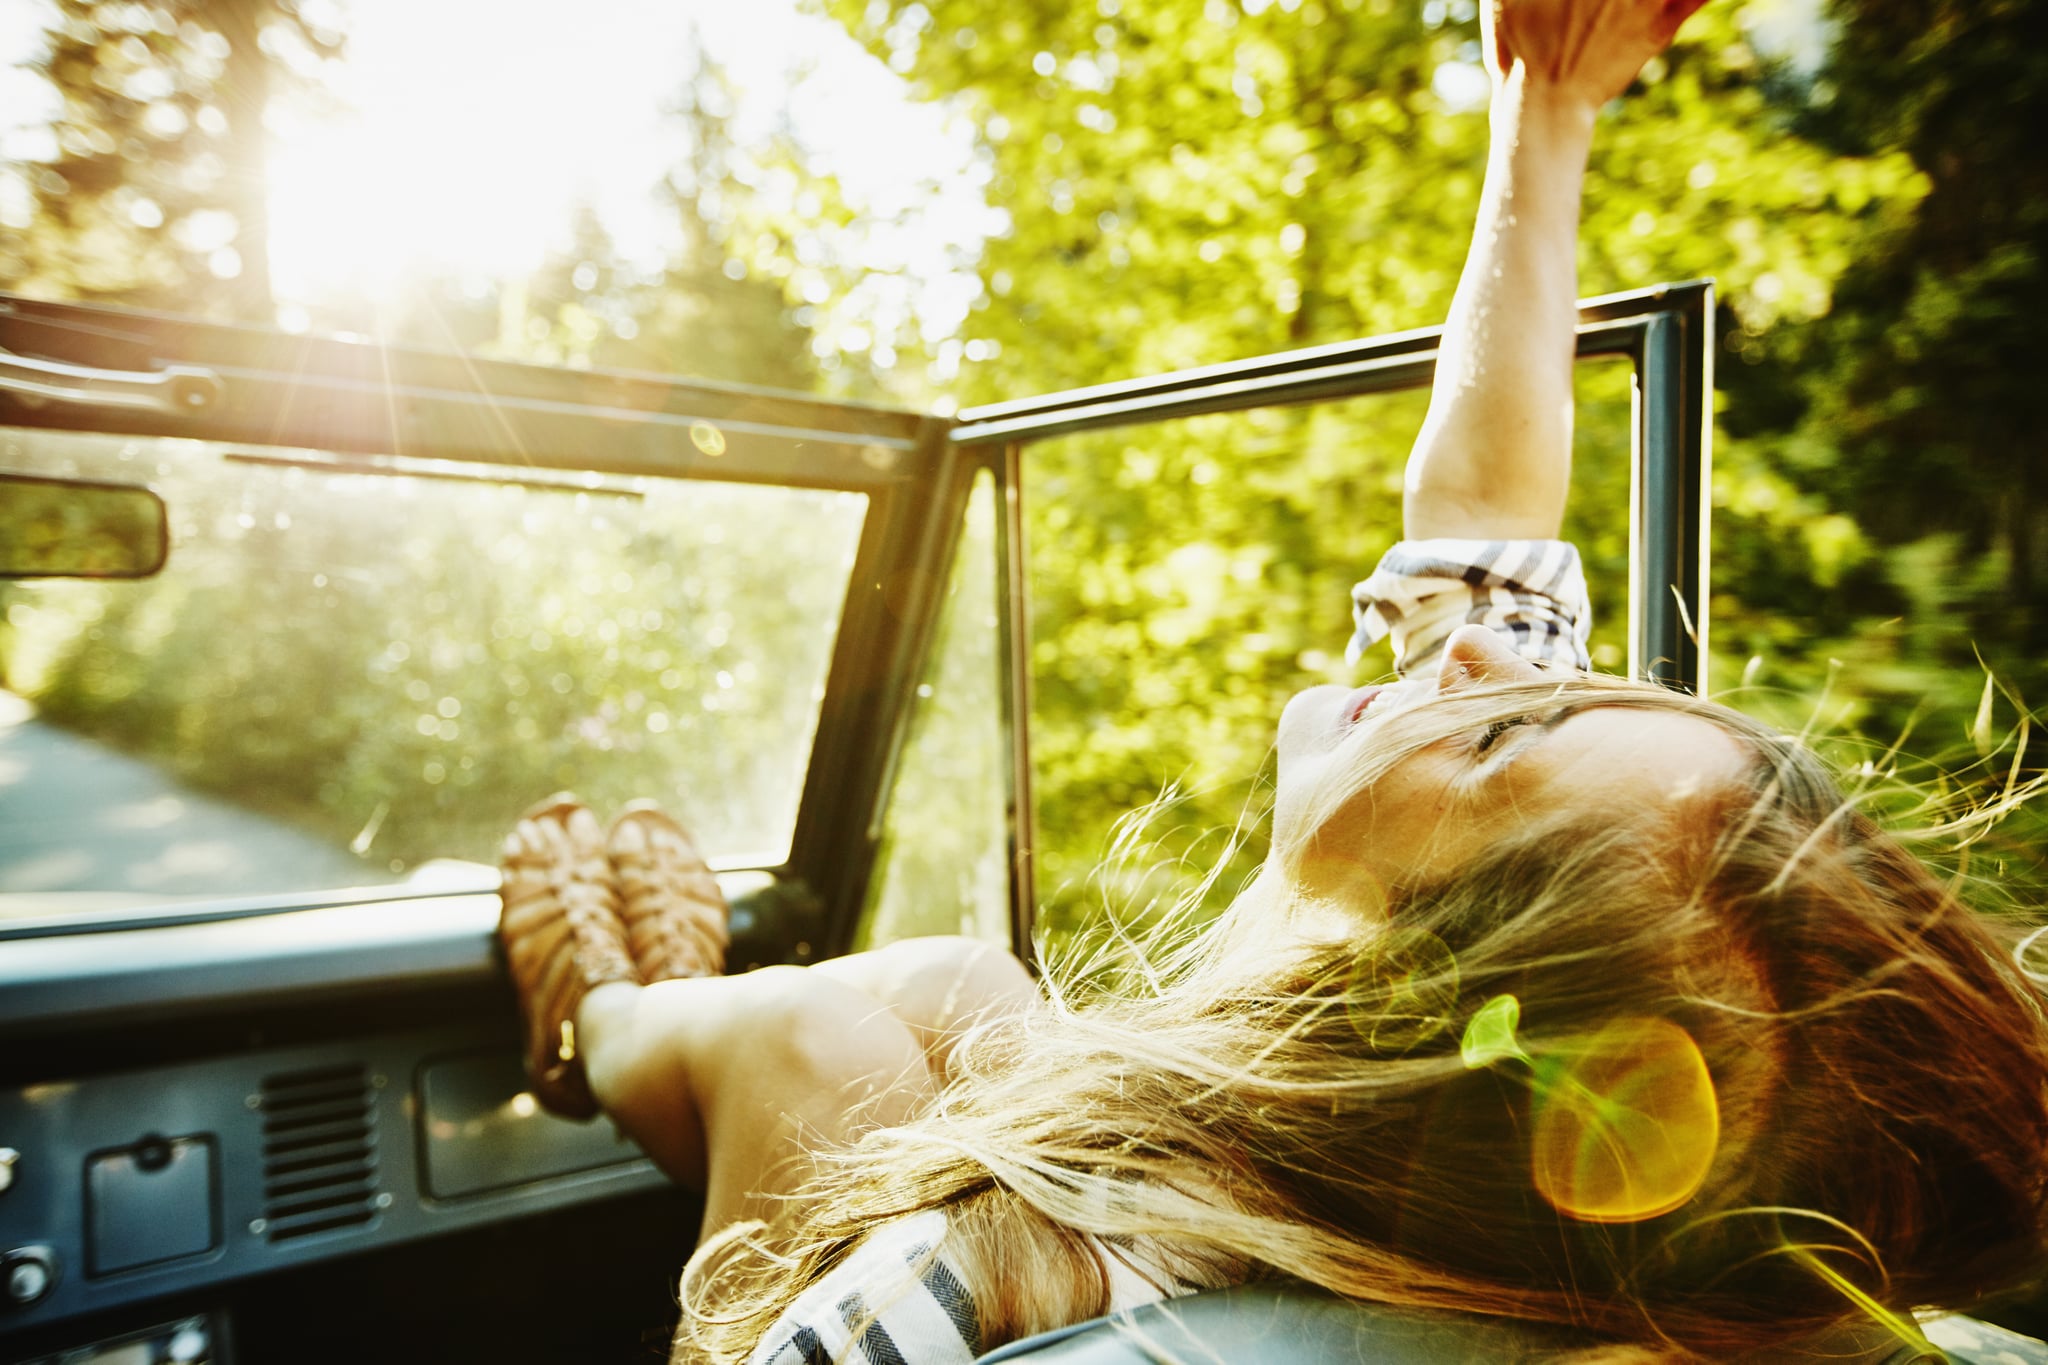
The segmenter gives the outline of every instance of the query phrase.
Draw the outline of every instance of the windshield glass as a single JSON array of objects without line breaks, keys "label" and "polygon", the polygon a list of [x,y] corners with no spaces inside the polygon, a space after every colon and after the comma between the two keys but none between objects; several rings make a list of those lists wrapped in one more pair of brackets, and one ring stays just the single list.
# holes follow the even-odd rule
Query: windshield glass
[{"label": "windshield glass", "polygon": [[862,494],[677,480],[566,475],[411,461],[399,472],[345,472],[317,453],[188,441],[0,429],[0,470],[150,484],[168,503],[173,548],[162,574],[140,582],[28,581],[0,586],[0,918],[386,885],[491,886],[498,839],[526,805],[565,787],[603,811],[640,796],[656,798],[692,826],[717,866],[773,866],[786,856],[866,502]]}]

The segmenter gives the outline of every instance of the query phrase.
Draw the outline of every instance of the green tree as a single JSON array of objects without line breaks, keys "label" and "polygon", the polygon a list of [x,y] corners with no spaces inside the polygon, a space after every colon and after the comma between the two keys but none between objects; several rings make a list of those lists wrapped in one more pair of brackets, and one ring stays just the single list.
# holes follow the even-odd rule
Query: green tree
[{"label": "green tree", "polygon": [[[1927,190],[1911,215],[1893,215],[1842,270],[1828,311],[1787,325],[1733,332],[1724,373],[1722,527],[1717,533],[1717,644],[1769,687],[1750,702],[1799,726],[1815,719],[1839,728],[1874,758],[1905,734],[1938,784],[1978,800],[2002,791],[2016,759],[1988,754],[2048,684],[2048,499],[2034,430],[2035,387],[2026,358],[2047,344],[2048,167],[2032,137],[2048,105],[2048,4],[1970,0],[1917,7],[1880,0],[1835,0],[1830,60],[1809,78],[1780,80],[1781,106],[1799,133],[1845,156],[1909,159]],[[2044,818],[2031,807],[1987,843],[2009,886],[2039,886]],[[2020,777],[2040,773],[2039,759],[2021,756]]]},{"label": "green tree", "polygon": [[[1930,506],[1970,553],[1996,556],[2003,568],[2004,635],[2036,662],[2048,638],[2048,477],[2039,458],[2038,385],[2014,358],[2037,353],[2048,330],[2048,165],[2034,132],[2048,115],[2048,5],[1988,0],[1950,0],[1932,7],[1881,0],[1842,0],[1842,36],[1831,73],[1832,98],[1814,112],[1813,124],[1848,151],[1898,149],[1923,170],[1932,189],[1910,227],[1860,264],[1847,282],[1855,292],[1816,340],[1826,372],[1816,372],[1809,423],[1837,433],[1846,457],[1836,463],[1836,491],[1880,542],[1894,545],[1926,534]],[[1956,497],[1963,488],[1989,496]]]},{"label": "green tree", "polygon": [[35,212],[28,230],[0,242],[0,285],[43,295],[171,308],[264,323],[272,321],[264,115],[275,94],[342,47],[342,34],[293,0],[159,0],[152,4],[54,0],[56,14],[35,67],[62,99],[51,126],[54,156],[10,169],[27,180]]},{"label": "green tree", "polygon": [[[926,94],[972,111],[995,167],[991,196],[1010,211],[1010,231],[990,243],[981,267],[987,296],[971,327],[970,402],[1417,326],[1440,318],[1451,294],[1478,190],[1485,130],[1473,4],[1434,0],[1416,10],[1381,0],[1099,0],[1092,6],[1030,0],[995,13],[965,0],[821,0],[822,6]],[[1026,454],[1033,577],[1042,889],[1054,927],[1074,923],[1099,896],[1085,882],[1115,820],[1175,783],[1190,795],[1163,818],[1151,860],[1170,866],[1211,831],[1232,827],[1257,796],[1229,776],[1259,766],[1280,697],[1306,683],[1343,679],[1344,591],[1398,532],[1398,470],[1422,407],[1413,397],[1199,420],[1047,444]],[[1712,8],[1602,123],[1582,242],[1586,293],[1702,274],[1718,275],[1739,331],[1761,333],[1829,311],[1834,283],[1865,245],[1906,218],[1923,185],[1903,155],[1842,156],[1802,135],[1744,30],[1742,6]],[[1619,619],[1621,394],[1610,376],[1587,374],[1579,521],[1607,618]],[[1156,891],[1156,876],[1130,880],[1141,903]],[[1233,891],[1248,857],[1218,883]]]},{"label": "green tree", "polygon": [[[1795,485],[1852,516],[1868,544],[1854,599],[1863,615],[1890,616],[1909,604],[1891,581],[1909,565],[1888,551],[1934,555],[1928,536],[1944,537],[1951,578],[1991,590],[1987,595],[1945,594],[1942,609],[1962,619],[1941,663],[1970,669],[1972,640],[2000,671],[2038,691],[2042,646],[2048,643],[2048,486],[2038,457],[2033,376],[2013,358],[2037,353],[2048,331],[2048,167],[2030,132],[2048,110],[2048,7],[2038,3],[1948,3],[1929,9],[1874,0],[1845,0],[1835,7],[1841,31],[1832,64],[1803,114],[1804,127],[1848,153],[1904,153],[1922,171],[1930,190],[1916,215],[1876,241],[1843,277],[1837,306],[1825,317],[1778,334],[1758,355],[1797,379],[1779,397],[1730,422],[1778,444]],[[1957,693],[1974,706],[1976,688],[1965,681]]]}]

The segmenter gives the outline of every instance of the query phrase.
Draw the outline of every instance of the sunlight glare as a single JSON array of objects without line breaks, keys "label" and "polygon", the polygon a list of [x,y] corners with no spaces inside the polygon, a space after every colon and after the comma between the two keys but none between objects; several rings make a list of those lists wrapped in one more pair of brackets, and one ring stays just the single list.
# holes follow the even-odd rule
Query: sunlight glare
[{"label": "sunlight glare", "polygon": [[982,194],[988,176],[965,122],[911,99],[903,82],[830,21],[781,0],[722,6],[703,0],[593,0],[573,8],[529,0],[487,6],[475,0],[346,0],[347,49],[325,84],[272,111],[272,267],[283,311],[340,297],[390,303],[425,280],[451,280],[469,286],[526,275],[563,244],[578,206],[595,208],[622,259],[655,268],[676,248],[673,215],[662,208],[655,190],[688,153],[685,130],[672,115],[698,43],[723,67],[740,96],[730,127],[741,142],[787,126],[863,212],[868,269],[911,269],[894,283],[905,294],[867,305],[878,322],[914,314],[928,333],[947,334],[963,320],[979,285],[963,260],[993,228]]},{"label": "sunlight glare", "polygon": [[533,268],[579,202],[589,202],[619,227],[622,244],[645,251],[642,201],[675,150],[659,136],[662,103],[674,93],[663,69],[687,40],[687,14],[630,0],[600,0],[572,9],[539,3],[401,5],[389,0],[354,0],[346,12],[348,56],[333,69],[330,91],[318,91],[277,112],[272,172],[273,266],[280,297],[302,299],[336,291],[386,296],[417,274],[503,275]]}]

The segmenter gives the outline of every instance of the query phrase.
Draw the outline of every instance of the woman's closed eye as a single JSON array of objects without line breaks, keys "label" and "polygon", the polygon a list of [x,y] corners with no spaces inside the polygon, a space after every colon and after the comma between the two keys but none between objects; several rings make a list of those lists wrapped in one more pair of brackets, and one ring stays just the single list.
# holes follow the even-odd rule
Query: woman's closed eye
[{"label": "woman's closed eye", "polygon": [[[1521,754],[1540,744],[1561,725],[1586,709],[1582,706],[1565,705],[1528,714],[1505,718],[1486,725],[1479,733],[1472,751],[1473,759],[1483,762],[1488,772],[1492,773],[1518,761]],[[1507,742],[1510,732],[1526,726],[1530,732],[1518,741]]]},{"label": "woman's closed eye", "polygon": [[1474,749],[1475,755],[1485,757],[1507,733],[1516,727],[1533,723],[1535,717],[1525,715],[1498,720],[1485,727]]}]

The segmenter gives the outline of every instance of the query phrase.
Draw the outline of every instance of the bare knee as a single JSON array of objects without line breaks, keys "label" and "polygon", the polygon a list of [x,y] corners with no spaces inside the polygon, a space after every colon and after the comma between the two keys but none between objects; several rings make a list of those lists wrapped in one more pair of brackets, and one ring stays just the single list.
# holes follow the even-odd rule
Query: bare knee
[{"label": "bare knee", "polygon": [[740,1007],[721,1012],[715,1035],[700,1043],[697,1082],[707,1102],[727,1095],[808,1116],[873,1107],[884,1122],[903,1118],[909,1102],[925,1089],[917,1045],[911,1031],[884,1006],[861,991],[804,967],[774,966],[728,980],[745,997]]},{"label": "bare knee", "polygon": [[1005,1012],[1026,1006],[1037,999],[1036,986],[1024,964],[1007,951],[982,940],[960,936],[929,936],[898,941],[871,951],[819,964],[814,970],[847,982],[888,1006],[913,1029],[923,1032],[954,1030],[991,1012]]},{"label": "bare knee", "polygon": [[1012,954],[985,941],[957,936],[934,936],[898,941],[872,951],[824,963],[811,970],[839,978],[883,1003],[908,1027],[925,1054],[931,1074],[940,1084],[949,1078],[954,1048],[969,1029],[984,1021],[1032,1007],[1038,1000],[1037,988],[1025,966]]},{"label": "bare knee", "polygon": [[1037,986],[1024,964],[1009,952],[977,939],[947,937],[905,941],[899,945],[905,955],[904,985],[897,1002],[907,1023],[923,1034],[954,1035],[987,1018],[1029,1007],[1038,1001]]}]

